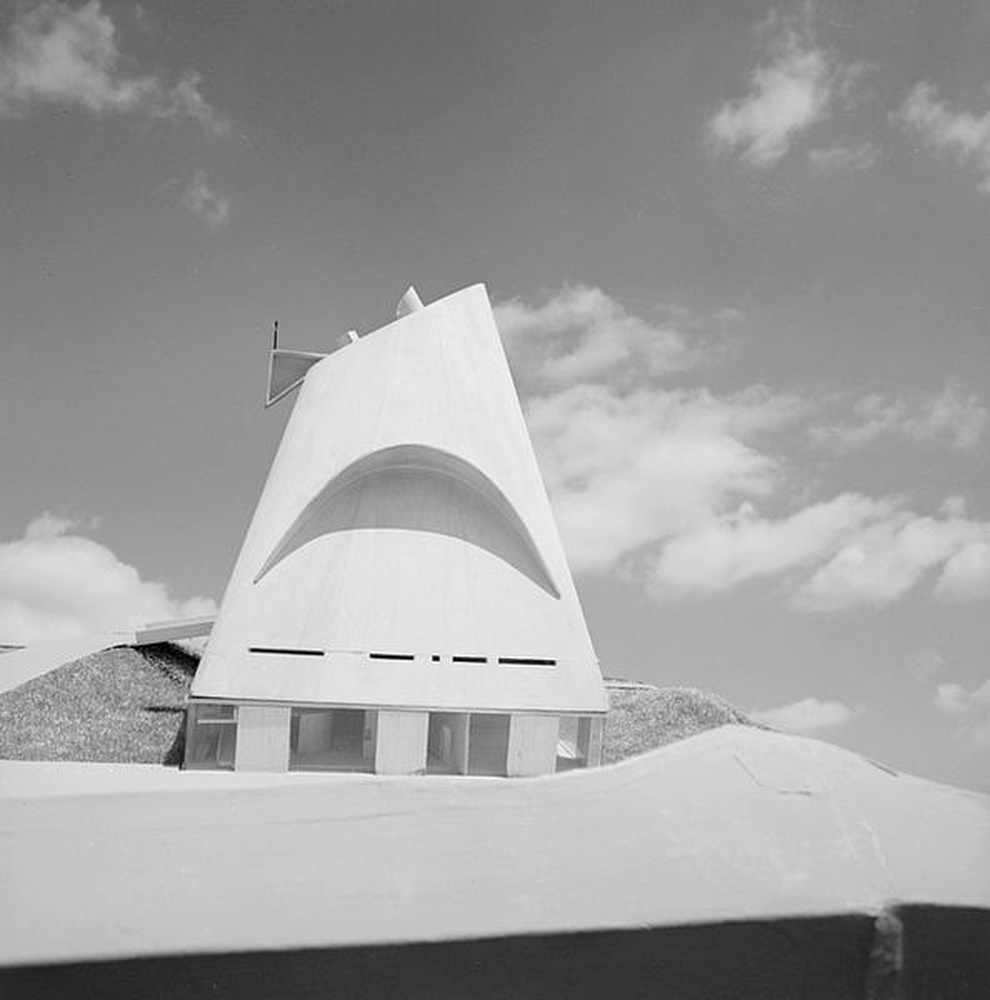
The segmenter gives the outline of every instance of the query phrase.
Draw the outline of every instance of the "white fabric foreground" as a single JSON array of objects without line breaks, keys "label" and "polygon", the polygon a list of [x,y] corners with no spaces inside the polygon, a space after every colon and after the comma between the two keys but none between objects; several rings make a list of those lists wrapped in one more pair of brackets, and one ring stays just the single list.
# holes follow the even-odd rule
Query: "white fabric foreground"
[{"label": "white fabric foreground", "polygon": [[101,958],[445,940],[600,929],[622,929],[780,916],[876,912],[888,901],[990,908],[990,798],[897,774],[827,743],[731,725],[613,766],[532,779],[500,780],[441,777],[369,777],[301,783],[289,774],[260,788],[219,781],[198,789],[81,795],[74,791],[22,798],[13,786],[0,801],[0,836],[5,844],[0,879],[0,964],[44,963]]}]

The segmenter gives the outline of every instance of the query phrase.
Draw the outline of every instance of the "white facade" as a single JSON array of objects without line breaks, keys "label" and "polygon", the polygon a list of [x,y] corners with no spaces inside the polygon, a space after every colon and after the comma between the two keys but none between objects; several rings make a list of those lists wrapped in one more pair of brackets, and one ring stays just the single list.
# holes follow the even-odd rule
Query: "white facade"
[{"label": "white facade", "polygon": [[[364,711],[364,725],[382,725],[374,740],[386,741],[369,755],[386,771],[417,770],[398,733],[425,751],[432,713],[520,716],[510,756],[524,774],[548,760],[558,717],[600,717],[608,705],[601,677],[484,288],[479,284],[412,312],[310,365],[226,592],[209,644],[192,688],[193,701]],[[358,747],[358,716],[338,715],[339,744]],[[240,746],[257,727],[239,728],[236,761],[255,759]],[[544,749],[528,751],[520,741],[524,728]],[[542,726],[522,719],[547,715]]]}]

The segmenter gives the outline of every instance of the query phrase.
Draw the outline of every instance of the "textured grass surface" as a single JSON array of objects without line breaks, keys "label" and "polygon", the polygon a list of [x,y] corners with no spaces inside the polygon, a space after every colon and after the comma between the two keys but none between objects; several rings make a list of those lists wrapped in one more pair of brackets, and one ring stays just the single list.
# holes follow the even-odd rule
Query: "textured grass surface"
[{"label": "textured grass surface", "polygon": [[0,696],[0,759],[65,760],[134,763],[178,763],[181,758],[181,737],[185,698],[198,660],[173,645],[162,644],[137,648],[123,647],[100,652],[63,667]]},{"label": "textured grass surface", "polygon": [[610,689],[610,711],[606,720],[603,758],[605,763],[612,763],[726,724],[750,724],[746,716],[718,696],[688,687],[668,688]]},{"label": "textured grass surface", "polygon": [[[0,759],[88,761],[179,764],[183,749],[184,703],[199,657],[170,643],[138,648],[121,647],[91,655],[0,696]],[[750,722],[744,715],[719,697],[689,687],[659,688],[654,687],[610,688],[611,709],[605,722],[604,761],[608,764],[722,725]]]}]

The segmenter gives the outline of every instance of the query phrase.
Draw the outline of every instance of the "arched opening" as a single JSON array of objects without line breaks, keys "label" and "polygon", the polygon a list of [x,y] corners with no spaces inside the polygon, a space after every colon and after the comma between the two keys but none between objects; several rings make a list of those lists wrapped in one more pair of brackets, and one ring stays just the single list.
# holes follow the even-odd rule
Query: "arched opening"
[{"label": "arched opening", "polygon": [[424,445],[399,445],[377,451],[352,463],[329,481],[298,515],[255,576],[255,584],[292,553],[319,537],[341,531],[398,529],[434,533],[456,538],[485,550],[509,564],[554,598],[561,597],[530,533],[509,500],[489,478],[476,467],[455,455]]}]

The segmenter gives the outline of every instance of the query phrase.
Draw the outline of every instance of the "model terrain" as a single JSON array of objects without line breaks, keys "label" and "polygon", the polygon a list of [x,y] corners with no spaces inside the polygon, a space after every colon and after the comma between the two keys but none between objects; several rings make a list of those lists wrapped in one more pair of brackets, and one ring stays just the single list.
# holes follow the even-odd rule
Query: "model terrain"
[{"label": "model terrain", "polygon": [[[169,642],[145,646],[121,646],[94,653],[0,695],[0,760],[161,764],[180,768],[185,755],[185,704],[201,653]],[[604,727],[603,762],[611,763],[725,724],[750,724],[745,715],[715,695],[686,687],[658,688],[650,684],[605,679],[610,705]]]},{"label": "model terrain", "polygon": [[[476,285],[425,306],[410,288],[393,322],[323,355],[272,346],[267,403],[297,397],[215,620],[167,621],[0,654],[0,898],[0,991],[5,996],[281,996],[632,997],[973,998],[986,996],[990,968],[990,798],[913,778],[834,746],[757,727],[723,700],[687,687],[658,688],[602,676],[484,288]],[[174,644],[199,637],[202,655]]]}]

